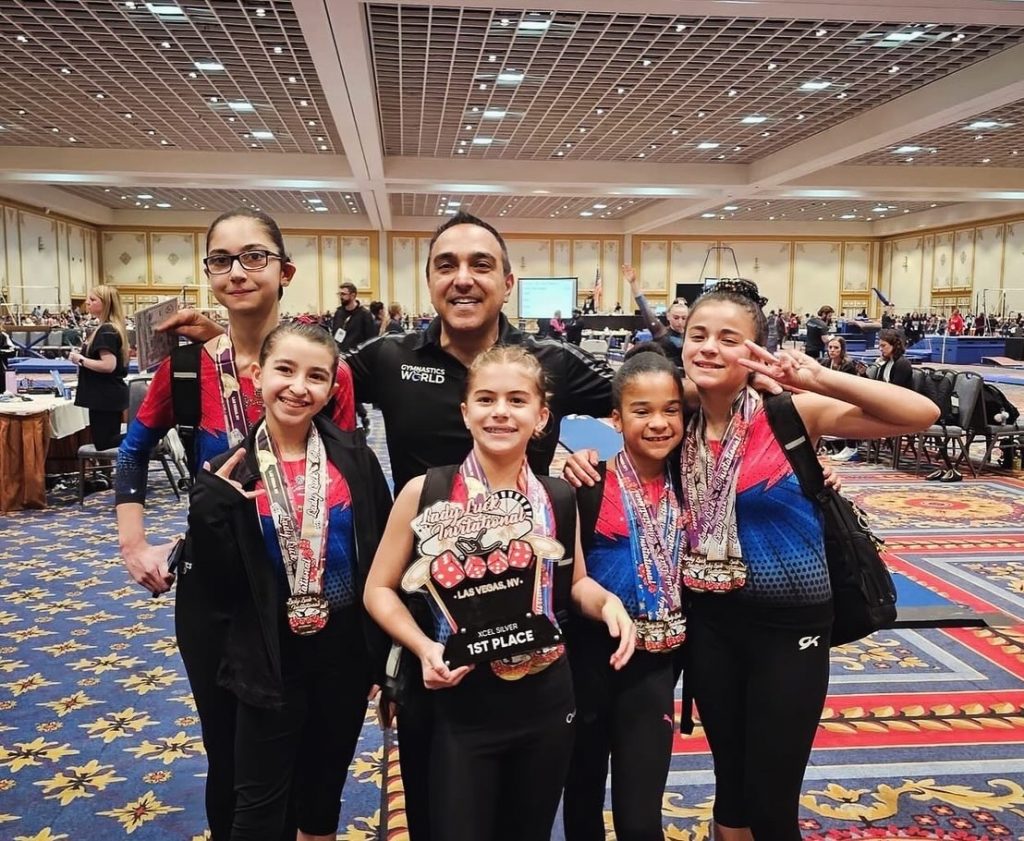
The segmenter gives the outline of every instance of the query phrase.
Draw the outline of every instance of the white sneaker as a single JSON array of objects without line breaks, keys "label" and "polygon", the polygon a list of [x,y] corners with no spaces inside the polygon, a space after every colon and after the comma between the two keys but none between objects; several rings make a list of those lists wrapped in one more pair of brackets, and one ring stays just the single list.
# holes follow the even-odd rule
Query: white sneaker
[{"label": "white sneaker", "polygon": [[831,461],[845,462],[857,455],[859,449],[848,446],[842,450],[830,457]]}]

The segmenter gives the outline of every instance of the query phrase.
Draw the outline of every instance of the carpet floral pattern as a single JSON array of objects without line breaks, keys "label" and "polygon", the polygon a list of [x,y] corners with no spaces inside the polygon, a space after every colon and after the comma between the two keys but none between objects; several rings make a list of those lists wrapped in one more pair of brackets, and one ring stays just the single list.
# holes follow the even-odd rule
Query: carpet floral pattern
[{"label": "carpet floral pattern", "polygon": [[[865,508],[886,540],[894,568],[955,602],[1009,618],[1002,626],[982,628],[904,629],[885,632],[832,651],[832,683],[801,798],[801,829],[806,840],[917,838],[976,840],[1024,837],[1024,482],[1002,475],[935,488],[905,473],[853,465],[843,469],[847,492]],[[173,635],[173,595],[153,599],[129,581],[118,557],[110,493],[99,493],[80,508],[69,495],[54,494],[47,512],[20,512],[0,520],[0,838],[16,841],[89,841],[96,838],[201,839],[205,833],[202,803],[205,763],[197,718]],[[398,746],[378,729],[370,711],[345,790],[339,840],[405,839],[404,801],[397,766]],[[713,782],[707,744],[699,726],[692,737],[677,736],[664,807],[665,837],[674,841],[709,840]],[[165,540],[182,530],[185,510],[153,475],[156,491],[147,513],[153,536]]]}]

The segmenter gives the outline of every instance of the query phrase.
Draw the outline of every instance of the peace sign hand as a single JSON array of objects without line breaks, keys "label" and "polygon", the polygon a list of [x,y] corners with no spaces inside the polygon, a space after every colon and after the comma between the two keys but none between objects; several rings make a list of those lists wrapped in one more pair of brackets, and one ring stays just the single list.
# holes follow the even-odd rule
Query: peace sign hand
[{"label": "peace sign hand", "polygon": [[804,390],[819,391],[819,381],[824,368],[813,358],[799,351],[790,349],[780,349],[775,355],[754,342],[747,340],[744,345],[753,353],[753,358],[738,360],[740,364],[758,374],[766,376],[791,390]]},{"label": "peace sign hand", "polygon": [[[246,491],[241,484],[230,477],[236,467],[246,455],[246,450],[239,447],[213,474],[232,487],[245,498],[250,500],[255,499],[265,494],[265,490]],[[210,471],[211,467],[209,462],[204,462],[204,469]]]}]

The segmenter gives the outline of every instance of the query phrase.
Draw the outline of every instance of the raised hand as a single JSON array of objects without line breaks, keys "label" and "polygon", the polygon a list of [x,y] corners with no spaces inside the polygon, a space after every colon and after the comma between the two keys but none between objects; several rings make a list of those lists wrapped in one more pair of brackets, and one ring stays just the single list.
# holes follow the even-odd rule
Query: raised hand
[{"label": "raised hand", "polygon": [[157,332],[172,332],[193,341],[206,341],[219,335],[225,331],[216,323],[194,309],[185,308],[178,311],[156,326]]},{"label": "raised hand", "polygon": [[622,267],[622,275],[629,285],[635,297],[638,291],[639,285],[637,272],[632,265],[624,264]]}]

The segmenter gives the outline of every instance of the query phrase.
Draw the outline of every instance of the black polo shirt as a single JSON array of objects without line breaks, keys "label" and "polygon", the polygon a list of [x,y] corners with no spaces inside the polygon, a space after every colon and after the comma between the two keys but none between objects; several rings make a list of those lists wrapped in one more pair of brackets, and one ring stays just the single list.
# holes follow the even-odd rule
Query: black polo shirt
[{"label": "black polo shirt", "polygon": [[99,326],[86,347],[82,351],[82,355],[92,360],[101,360],[101,351],[107,351],[113,354],[117,360],[115,369],[109,373],[97,372],[83,366],[78,369],[78,382],[75,398],[75,405],[94,410],[113,411],[122,411],[128,407],[128,388],[125,380],[128,370],[122,356],[122,341],[115,327],[109,323],[104,323]]},{"label": "black polo shirt", "polygon": [[[403,335],[385,335],[367,343],[344,356],[353,373],[356,401],[376,403],[382,411],[396,494],[411,479],[431,467],[462,462],[473,446],[460,412],[467,372],[465,365],[440,347],[441,323],[436,317],[425,331]],[[548,473],[557,443],[557,436],[561,418],[571,413],[607,416],[611,410],[611,368],[574,345],[553,340],[537,339],[511,327],[504,315],[500,316],[498,345],[521,345],[538,358],[548,375],[551,419],[545,435],[529,443],[528,458],[532,469],[539,474]]]}]

